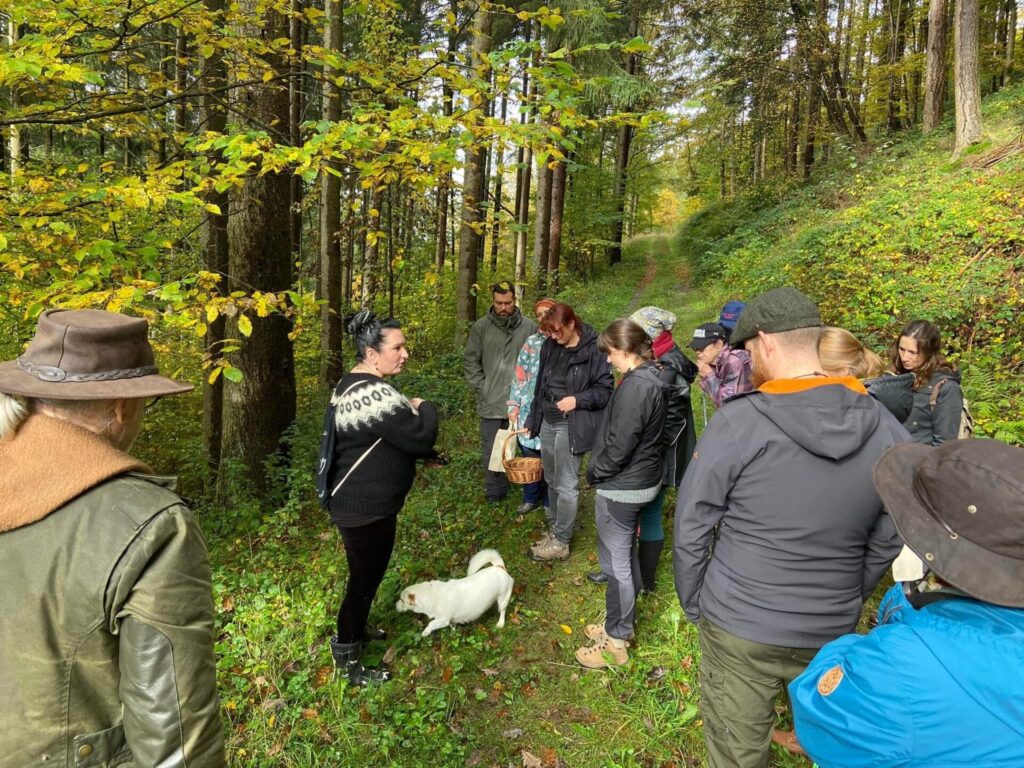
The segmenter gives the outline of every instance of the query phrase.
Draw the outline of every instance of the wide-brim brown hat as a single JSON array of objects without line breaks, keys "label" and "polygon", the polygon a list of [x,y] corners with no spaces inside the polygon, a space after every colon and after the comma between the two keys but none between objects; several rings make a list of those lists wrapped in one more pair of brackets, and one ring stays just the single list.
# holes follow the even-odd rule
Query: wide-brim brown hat
[{"label": "wide-brim brown hat", "polygon": [[35,335],[23,355],[16,360],[0,363],[0,392],[18,396],[62,400],[88,400],[148,398],[191,392],[194,386],[175,381],[158,373],[152,348],[148,339],[148,322],[144,319],[93,309],[72,310],[50,309],[40,315]]},{"label": "wide-brim brown hat", "polygon": [[1024,608],[1024,451],[996,440],[954,440],[937,448],[911,443],[898,445],[886,452],[874,466],[874,483],[903,540],[940,578],[969,595],[993,604]]}]

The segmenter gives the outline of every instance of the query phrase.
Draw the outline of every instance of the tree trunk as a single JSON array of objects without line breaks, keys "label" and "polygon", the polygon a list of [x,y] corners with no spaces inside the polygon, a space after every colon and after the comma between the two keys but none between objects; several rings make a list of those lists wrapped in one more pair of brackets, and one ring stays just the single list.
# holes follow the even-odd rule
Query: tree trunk
[{"label": "tree trunk", "polygon": [[[12,125],[7,128],[8,137],[9,169],[12,177],[16,175],[21,166],[21,132],[17,126]],[[19,32],[18,25],[8,18],[7,28],[8,46],[14,48],[19,39]],[[17,89],[11,88],[9,97],[14,113],[21,102]]]},{"label": "tree trunk", "polygon": [[1017,10],[1017,4],[1016,0],[1006,0],[1006,7],[1008,34],[1006,45],[1003,69],[1003,77],[1004,85],[1009,86],[1013,80],[1014,68],[1015,46],[1016,39],[1018,17]]},{"label": "tree trunk", "polygon": [[[479,191],[483,188],[486,159],[486,143],[482,141],[477,145],[466,148],[466,164],[464,175],[461,226],[459,238],[459,270],[456,291],[456,341],[461,344],[468,332],[468,325],[477,318],[476,298],[474,287],[477,281],[477,261],[482,238],[482,197]],[[487,81],[488,56],[491,48],[491,33],[492,15],[488,6],[479,5],[473,15],[473,37],[472,66],[479,80]],[[484,107],[486,94],[476,92],[473,97],[473,120],[477,122]]]},{"label": "tree trunk", "polygon": [[[326,388],[333,386],[344,372],[343,348],[341,228],[341,162],[332,159],[327,161],[321,175],[320,232],[319,236],[320,256],[320,297],[324,302],[321,306],[320,372],[321,385]],[[344,4],[341,0],[325,0],[324,47],[327,52],[341,53],[342,45]],[[341,119],[342,104],[341,91],[336,83],[334,70],[325,61],[323,77],[323,118],[330,122],[337,122]]]},{"label": "tree trunk", "polygon": [[[442,277],[448,248],[448,215],[451,181],[451,176],[450,172],[444,172],[439,179],[437,190],[436,233],[435,261],[438,277]],[[446,78],[442,84],[442,112],[445,117],[451,117],[453,110],[453,89]],[[446,62],[451,62],[457,49],[457,38],[456,31],[453,27],[449,32],[447,40]],[[450,0],[450,10],[453,15],[457,15],[458,9],[457,0]]]},{"label": "tree trunk", "polygon": [[978,25],[978,10],[979,0],[955,0],[954,35],[954,71],[956,122],[956,136],[954,157],[958,156],[964,148],[979,141],[982,136],[982,121],[980,101]]},{"label": "tree trunk", "polygon": [[947,5],[946,0],[930,0],[929,6],[925,80],[924,110],[922,126],[922,130],[926,133],[935,128],[941,121],[943,117],[947,78],[946,65],[946,27]]},{"label": "tree trunk", "polygon": [[[633,134],[633,125],[623,124],[619,129],[613,182],[614,194],[614,209],[612,230],[607,255],[608,263],[612,265],[621,263],[627,185],[628,179],[628,165]],[[638,66],[638,55],[631,53],[626,56],[625,69],[626,75],[631,78],[636,74]],[[638,25],[639,13],[634,9],[629,17],[628,36],[630,40],[638,34]]]},{"label": "tree trunk", "polygon": [[548,165],[551,157],[545,153],[538,155],[537,167],[538,171],[536,199],[535,205],[534,246],[534,256],[537,269],[536,277],[537,281],[538,295],[543,296],[548,292],[547,277],[547,261],[550,239],[552,172]]},{"label": "tree trunk", "polygon": [[[291,14],[289,20],[289,34],[291,47],[294,52],[290,62],[291,75],[289,79],[289,138],[292,146],[301,146],[301,125],[304,108],[303,75],[304,60],[302,54],[303,30],[303,0],[291,0]],[[301,259],[303,182],[300,175],[292,174],[290,178],[290,198],[289,202],[290,220],[290,240],[293,266]]]},{"label": "tree trunk", "polygon": [[[203,233],[203,262],[205,270],[222,276],[216,292],[221,296],[228,296],[232,290],[229,278],[228,211],[229,200],[227,191],[221,192],[211,188],[205,195],[206,202],[219,208],[220,214],[208,213]],[[204,59],[202,77],[205,94],[202,98],[205,130],[215,133],[224,133],[227,121],[227,112],[221,96],[209,94],[223,87],[227,81],[227,66],[223,58],[222,49],[213,46],[211,55]],[[218,469],[221,461],[223,437],[223,395],[224,379],[219,376],[212,385],[205,376],[203,383],[203,427],[207,464],[215,473]],[[223,356],[222,349],[226,335],[226,317],[220,313],[208,326],[206,338],[206,349],[214,365]],[[217,21],[224,10],[225,0],[205,0],[206,11]],[[216,153],[211,160],[211,166],[220,161],[220,153]]]},{"label": "tree trunk", "polygon": [[[517,216],[518,230],[516,234],[515,257],[515,275],[517,298],[521,301],[525,293],[525,285],[527,273],[527,253],[530,200],[533,169],[533,144],[528,144],[523,152],[521,147],[519,172],[517,178],[517,196],[519,203],[517,207]],[[528,120],[536,119],[537,113],[536,103],[537,85],[535,81],[532,87],[533,98],[530,118],[524,112],[520,119],[524,124]],[[522,96],[524,103],[530,90],[528,70],[524,68]],[[532,57],[534,66],[539,66],[539,51],[534,50]],[[529,42],[531,28],[527,29],[527,42]]]},{"label": "tree trunk", "polygon": [[366,219],[365,249],[362,276],[361,307],[366,308],[371,308],[378,291],[378,279],[381,227],[381,210],[383,203],[383,195],[384,189],[378,181],[371,194]]},{"label": "tree trunk", "polygon": [[[502,207],[502,183],[505,170],[504,163],[504,145],[499,135],[496,139],[493,156],[495,169],[494,198],[491,208],[492,214],[492,222],[490,252],[490,271],[492,275],[497,272],[498,266],[500,226],[500,219]],[[503,94],[501,104],[501,122],[504,126],[507,116],[507,94]]]},{"label": "tree trunk", "polygon": [[805,180],[810,178],[815,160],[816,127],[818,123],[820,108],[820,90],[812,80],[807,89],[807,95],[808,109],[802,161],[802,175]]},{"label": "tree trunk", "polygon": [[567,177],[567,162],[560,161],[555,164],[551,177],[549,240],[547,258],[547,270],[548,294],[556,295],[560,286],[560,255],[564,207]]},{"label": "tree trunk", "polygon": [[[249,316],[253,331],[246,338],[235,325],[231,335],[240,339],[240,350],[232,355],[235,366],[243,371],[245,379],[226,388],[224,455],[241,460],[247,482],[256,491],[269,492],[272,484],[264,462],[283,448],[283,434],[296,418],[296,393],[293,347],[288,337],[293,324],[279,313],[263,318]],[[288,209],[290,181],[288,173],[271,172],[261,176],[250,172],[238,193],[229,222],[229,260],[232,282],[249,290],[279,292],[291,287],[291,268]],[[252,115],[260,125],[287,127],[289,117],[287,88],[274,84],[253,85],[243,93],[238,113]],[[288,24],[284,15],[270,8],[264,12],[262,29],[252,31],[266,41],[288,36]],[[278,54],[264,54],[265,66],[279,76],[287,74],[288,63]],[[286,140],[287,136],[277,136],[278,141]]]}]

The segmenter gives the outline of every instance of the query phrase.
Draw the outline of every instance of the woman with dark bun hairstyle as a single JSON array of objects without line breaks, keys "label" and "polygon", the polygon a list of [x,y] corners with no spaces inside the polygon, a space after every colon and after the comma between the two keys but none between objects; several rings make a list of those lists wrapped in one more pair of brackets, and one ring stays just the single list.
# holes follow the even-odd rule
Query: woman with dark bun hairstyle
[{"label": "woman with dark bun hairstyle", "polygon": [[330,642],[336,666],[346,670],[350,683],[360,685],[389,679],[386,671],[366,668],[359,662],[371,605],[389,563],[395,539],[397,515],[416,476],[416,459],[437,457],[434,448],[438,430],[438,417],[434,405],[419,398],[408,399],[384,379],[401,372],[410,355],[399,322],[391,318],[380,320],[370,311],[362,311],[347,319],[347,331],[355,340],[357,364],[338,381],[331,399],[332,422],[325,429],[324,443],[332,436],[326,431],[333,428],[333,449],[330,461],[323,461],[320,470],[328,498],[322,500],[342,535],[349,569],[349,578],[337,618],[337,634]]},{"label": "woman with dark bun hairstyle", "polygon": [[890,354],[894,370],[899,374],[911,372],[915,375],[913,407],[904,425],[910,433],[912,442],[937,446],[958,438],[963,404],[960,374],[947,364],[941,352],[941,337],[939,329],[928,320],[916,320],[909,323],[902,331]]}]

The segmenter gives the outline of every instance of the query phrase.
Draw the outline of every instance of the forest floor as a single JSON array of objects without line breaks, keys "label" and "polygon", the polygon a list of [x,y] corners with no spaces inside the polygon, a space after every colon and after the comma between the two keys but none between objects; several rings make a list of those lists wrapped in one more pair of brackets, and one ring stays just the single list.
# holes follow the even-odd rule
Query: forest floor
[{"label": "forest floor", "polygon": [[[392,565],[375,602],[370,622],[389,631],[389,642],[371,645],[371,657],[389,659],[395,679],[374,689],[351,688],[334,670],[327,644],[346,571],[339,536],[308,494],[291,502],[246,534],[228,529],[210,532],[220,635],[218,646],[223,701],[230,724],[229,759],[231,766],[693,766],[704,762],[697,687],[698,649],[696,629],[684,620],[672,584],[671,553],[672,496],[666,503],[668,542],[659,572],[657,593],[641,598],[637,613],[637,642],[626,669],[587,672],[576,664],[573,651],[584,643],[583,626],[603,616],[604,590],[584,578],[597,567],[592,492],[582,493],[578,531],[568,561],[542,565],[529,560],[527,547],[543,533],[541,512],[517,518],[518,491],[500,505],[484,504],[475,414],[461,379],[460,357],[453,355],[424,366],[430,372],[405,374],[397,384],[407,395],[435,397],[446,414],[440,445],[452,460],[447,468],[422,471],[402,513]],[[669,236],[655,235],[633,239],[620,266],[564,296],[596,328],[643,305],[656,304],[678,313],[678,337],[684,344],[691,327],[715,317],[717,310],[688,292],[689,275]],[[471,554],[487,546],[498,549],[517,583],[505,627],[499,631],[493,609],[476,623],[420,636],[426,621],[421,615],[395,613],[394,605],[401,587],[425,579],[462,577]],[[807,765],[779,754],[773,766]],[[694,403],[699,428],[703,427],[699,392]]]}]

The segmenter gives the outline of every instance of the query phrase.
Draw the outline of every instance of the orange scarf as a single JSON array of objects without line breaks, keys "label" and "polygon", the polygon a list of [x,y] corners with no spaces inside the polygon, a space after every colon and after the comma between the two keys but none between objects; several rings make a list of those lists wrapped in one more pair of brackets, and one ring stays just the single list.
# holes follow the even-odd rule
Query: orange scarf
[{"label": "orange scarf", "polygon": [[10,435],[0,441],[0,532],[22,527],[40,520],[91,488],[112,477],[128,472],[152,473],[148,466],[112,446],[100,436],[72,423],[43,415],[31,415]]}]

